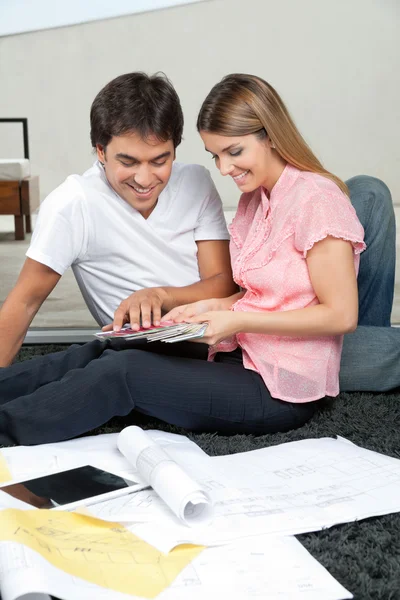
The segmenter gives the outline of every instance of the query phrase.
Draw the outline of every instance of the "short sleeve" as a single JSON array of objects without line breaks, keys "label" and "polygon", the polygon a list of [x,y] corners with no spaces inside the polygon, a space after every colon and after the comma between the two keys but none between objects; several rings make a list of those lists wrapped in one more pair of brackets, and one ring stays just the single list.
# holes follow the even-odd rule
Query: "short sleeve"
[{"label": "short sleeve", "polygon": [[67,180],[47,197],[41,204],[31,243],[27,251],[26,256],[49,267],[61,275],[73,264],[79,259],[85,244],[85,231],[82,204],[79,191],[72,182]]},{"label": "short sleeve", "polygon": [[366,247],[364,240],[364,230],[349,199],[343,194],[328,194],[322,192],[307,199],[302,205],[297,217],[295,225],[295,248],[306,258],[308,252],[314,244],[330,236],[352,242],[355,254],[360,254]]},{"label": "short sleeve", "polygon": [[194,237],[195,241],[206,240],[229,240],[230,236],[227,227],[221,199],[209,173],[206,169],[202,169],[200,186],[202,199],[202,204],[195,230]]}]

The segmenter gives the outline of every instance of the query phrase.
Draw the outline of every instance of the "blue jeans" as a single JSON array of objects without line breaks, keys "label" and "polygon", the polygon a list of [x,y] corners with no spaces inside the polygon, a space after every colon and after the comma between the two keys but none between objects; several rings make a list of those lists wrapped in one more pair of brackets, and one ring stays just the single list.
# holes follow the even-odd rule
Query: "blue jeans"
[{"label": "blue jeans", "polygon": [[365,176],[357,176],[346,182],[349,188],[352,203],[364,228],[367,248],[361,255],[358,280],[359,300],[359,319],[356,331],[345,336],[342,355],[340,377],[340,391],[387,391],[400,386],[400,328],[390,327],[390,321],[394,291],[396,248],[396,238],[395,218],[390,191],[384,183],[376,178]]}]

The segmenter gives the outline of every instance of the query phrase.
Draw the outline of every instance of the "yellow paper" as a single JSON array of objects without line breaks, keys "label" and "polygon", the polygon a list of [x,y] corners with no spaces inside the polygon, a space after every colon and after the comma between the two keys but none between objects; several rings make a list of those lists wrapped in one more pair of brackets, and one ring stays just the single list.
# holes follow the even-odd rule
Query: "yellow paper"
[{"label": "yellow paper", "polygon": [[85,515],[47,510],[29,510],[8,509],[0,511],[0,540],[21,543],[37,552],[54,566],[68,573],[105,588],[120,592],[152,599],[169,586],[181,571],[204,549],[200,546],[184,545],[179,546],[166,555],[140,539],[119,524],[107,522]]},{"label": "yellow paper", "polygon": [[4,483],[12,480],[12,476],[7,464],[7,462],[4,456],[0,450],[0,483]]}]

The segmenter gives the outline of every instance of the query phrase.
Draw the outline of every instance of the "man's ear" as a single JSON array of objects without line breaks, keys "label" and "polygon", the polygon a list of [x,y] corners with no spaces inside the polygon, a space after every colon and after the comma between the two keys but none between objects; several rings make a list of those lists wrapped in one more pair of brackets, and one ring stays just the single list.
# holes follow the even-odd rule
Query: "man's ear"
[{"label": "man's ear", "polygon": [[104,164],[106,160],[105,153],[105,147],[99,144],[96,144],[96,149],[98,160],[103,164]]}]

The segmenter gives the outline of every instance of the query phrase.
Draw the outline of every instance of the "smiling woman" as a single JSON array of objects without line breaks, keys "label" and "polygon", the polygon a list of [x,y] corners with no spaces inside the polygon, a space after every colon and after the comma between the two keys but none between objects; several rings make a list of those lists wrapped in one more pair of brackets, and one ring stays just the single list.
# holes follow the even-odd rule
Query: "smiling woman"
[{"label": "smiling woman", "polygon": [[286,164],[285,160],[272,151],[276,148],[271,143],[267,144],[261,143],[266,137],[264,130],[257,136],[252,134],[236,137],[229,137],[205,131],[200,132],[207,151],[211,152],[216,164],[222,175],[230,175],[242,192],[262,186],[268,189],[272,189]]},{"label": "smiling woman", "polygon": [[[297,128],[280,96],[270,84],[258,77],[244,74],[228,75],[213,88],[202,105],[198,118],[197,127],[207,147],[207,143],[219,142],[215,150],[210,149],[222,175],[231,174],[236,181],[241,183],[241,190],[246,192],[245,182],[252,188],[264,185],[268,189],[272,188],[276,174],[272,174],[271,182],[263,180],[270,175],[270,170],[280,162],[280,170],[287,162],[303,171],[319,173],[332,180],[347,195],[348,190],[345,184],[337,177],[325,169],[306,143]],[[244,171],[247,169],[246,162],[252,165],[251,175],[257,178],[251,180]],[[235,176],[234,165],[241,166],[240,171]],[[264,152],[260,152],[260,146],[256,142],[263,142]],[[244,157],[241,144],[246,146]]]}]

